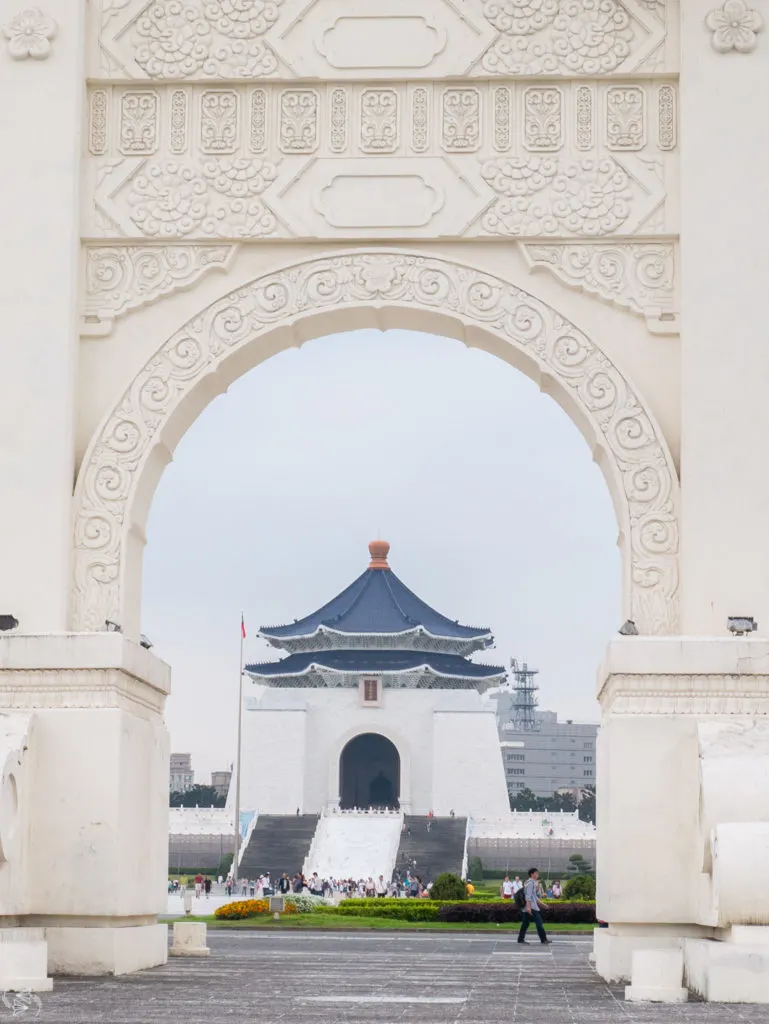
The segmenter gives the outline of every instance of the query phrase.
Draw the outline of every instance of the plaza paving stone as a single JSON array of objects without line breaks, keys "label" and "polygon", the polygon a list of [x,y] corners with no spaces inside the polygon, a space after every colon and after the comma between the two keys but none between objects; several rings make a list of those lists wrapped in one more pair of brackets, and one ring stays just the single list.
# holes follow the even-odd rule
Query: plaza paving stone
[{"label": "plaza paving stone", "polygon": [[140,1024],[379,1024],[755,1024],[769,1021],[769,1007],[699,1003],[671,1006],[624,1003],[622,989],[602,983],[587,962],[592,940],[586,936],[555,936],[553,946],[517,946],[514,935],[303,933],[209,931],[210,958],[204,960],[172,959],[168,965],[126,977],[106,979],[57,979],[52,993],[42,996],[41,1022]]}]

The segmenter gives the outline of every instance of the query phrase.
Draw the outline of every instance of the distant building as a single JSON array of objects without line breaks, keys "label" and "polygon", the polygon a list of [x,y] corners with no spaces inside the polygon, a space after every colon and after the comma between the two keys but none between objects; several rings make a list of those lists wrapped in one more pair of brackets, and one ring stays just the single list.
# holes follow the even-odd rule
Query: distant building
[{"label": "distant building", "polygon": [[[593,723],[559,722],[557,712],[539,710],[532,706],[530,693],[525,696],[525,715],[521,711],[521,687],[497,694],[497,720],[507,787],[510,795],[514,796],[524,789],[528,789],[538,796],[549,797],[561,790],[576,791],[595,784],[596,744],[598,725]],[[529,680],[528,686],[529,692],[533,686]]]},{"label": "distant building", "polygon": [[211,785],[215,791],[217,796],[226,800],[228,793],[232,774],[232,770],[223,770],[221,771],[215,771],[211,772]]},{"label": "distant building", "polygon": [[194,773],[191,763],[191,754],[187,753],[171,753],[170,758],[170,777],[169,788],[170,792],[186,792],[195,784]]}]

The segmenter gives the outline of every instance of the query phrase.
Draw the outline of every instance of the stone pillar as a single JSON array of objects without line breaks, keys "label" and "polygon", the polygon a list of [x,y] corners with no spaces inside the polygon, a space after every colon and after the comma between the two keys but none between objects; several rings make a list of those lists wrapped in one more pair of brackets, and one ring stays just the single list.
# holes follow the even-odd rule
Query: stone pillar
[{"label": "stone pillar", "polygon": [[728,615],[754,615],[765,633],[769,628],[769,475],[764,471],[769,457],[769,403],[765,389],[769,374],[769,347],[766,340],[766,284],[769,279],[769,248],[764,228],[769,217],[769,192],[766,186],[766,155],[769,150],[769,102],[769,33],[752,34],[755,9],[769,22],[769,5],[763,0],[750,0],[738,26],[744,53],[728,46],[737,36],[713,31],[722,0],[681,0],[681,195],[682,525],[682,632],[724,635]]},{"label": "stone pillar", "polygon": [[87,5],[81,0],[58,0],[41,4],[42,17],[30,12],[26,23],[13,20],[26,5],[15,0],[0,0],[0,24],[12,38],[0,31],[0,137],[4,144],[3,187],[0,191],[0,290],[2,371],[0,375],[0,477],[3,493],[0,509],[0,613],[14,613],[25,633],[65,630],[70,573],[77,334],[77,291],[79,256],[79,176],[84,87],[84,19]]},{"label": "stone pillar", "polygon": [[[0,725],[10,710],[16,727],[6,737],[0,836],[9,835],[0,864],[0,915],[24,928],[45,928],[49,970],[54,974],[120,974],[166,962],[167,926],[156,923],[167,902],[168,806],[168,739],[162,716],[170,676],[168,665],[117,632],[50,636],[0,635]],[[19,799],[10,823],[6,791],[10,773]]]},{"label": "stone pillar", "polygon": [[[743,960],[745,971],[761,942],[736,944],[734,936],[756,921],[769,919],[769,869],[766,864],[769,836],[769,799],[764,782],[769,775],[769,642],[755,638],[630,638],[621,638],[611,643],[598,680],[602,719],[598,750],[600,773],[598,791],[597,916],[610,927],[596,933],[595,955],[597,972],[610,981],[630,980],[633,953],[640,950],[682,949],[688,978],[698,971],[698,992],[708,992],[708,966],[702,962],[701,949],[716,939],[735,944],[729,955],[730,964]],[[733,882],[746,863],[755,882],[747,901],[742,887]]]}]

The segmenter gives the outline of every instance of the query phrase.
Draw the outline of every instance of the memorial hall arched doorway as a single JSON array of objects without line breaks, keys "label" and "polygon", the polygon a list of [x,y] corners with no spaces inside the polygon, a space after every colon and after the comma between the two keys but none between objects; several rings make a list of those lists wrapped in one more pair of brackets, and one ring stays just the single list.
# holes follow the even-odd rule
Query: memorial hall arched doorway
[{"label": "memorial hall arched doorway", "polygon": [[390,808],[399,806],[400,796],[400,758],[397,748],[390,740],[378,733],[363,733],[348,742],[341,753],[339,765],[339,780],[340,808],[345,809],[373,807]]}]

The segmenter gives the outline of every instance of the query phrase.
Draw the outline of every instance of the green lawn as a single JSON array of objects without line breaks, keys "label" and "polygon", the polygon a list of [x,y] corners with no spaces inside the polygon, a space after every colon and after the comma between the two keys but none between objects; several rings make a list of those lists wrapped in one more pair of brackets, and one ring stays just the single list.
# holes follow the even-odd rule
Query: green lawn
[{"label": "green lawn", "polygon": [[[514,922],[507,924],[483,923],[413,922],[384,918],[363,918],[312,913],[285,916],[276,921],[270,917],[244,919],[231,921],[218,919],[214,916],[189,916],[176,918],[167,922],[172,925],[173,921],[204,922],[212,929],[253,929],[290,928],[348,930],[367,929],[423,931],[427,930],[460,931],[517,931],[520,925]],[[561,932],[589,934],[594,930],[595,925],[583,924],[549,924],[545,921],[546,930],[554,933]]]}]

